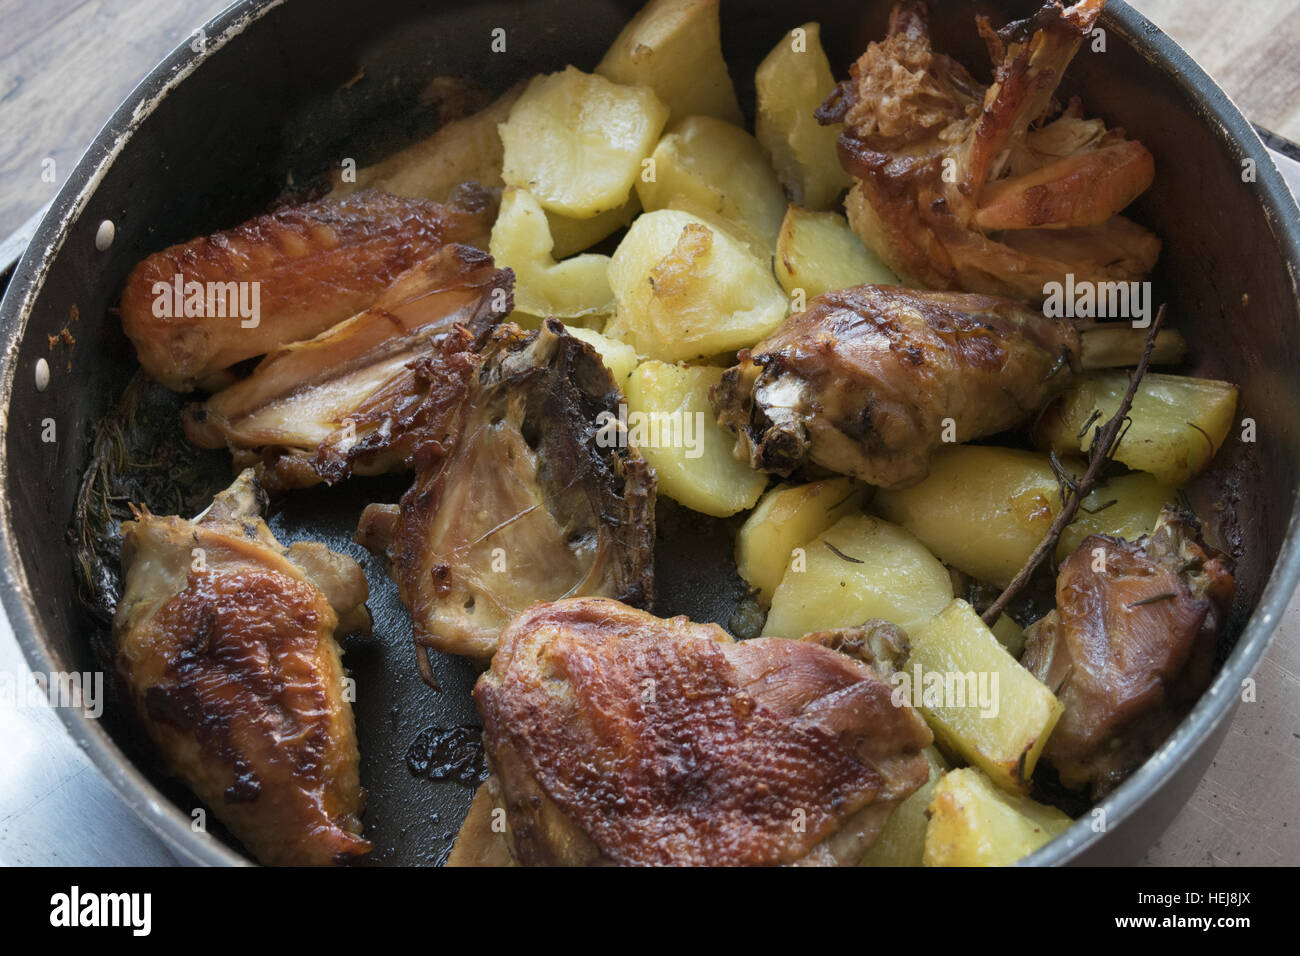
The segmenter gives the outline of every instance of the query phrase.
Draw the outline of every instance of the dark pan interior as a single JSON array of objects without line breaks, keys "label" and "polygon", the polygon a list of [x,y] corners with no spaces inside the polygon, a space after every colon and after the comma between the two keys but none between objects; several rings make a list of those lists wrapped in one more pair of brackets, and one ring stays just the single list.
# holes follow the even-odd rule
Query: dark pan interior
[{"label": "dark pan interior", "polygon": [[[17,356],[19,370],[6,427],[3,485],[34,603],[56,655],[66,669],[94,668],[89,622],[76,604],[73,560],[66,538],[95,423],[111,408],[135,369],[134,358],[110,311],[128,271],[143,256],[174,242],[237,223],[348,156],[363,165],[429,128],[431,119],[417,106],[420,90],[435,75],[459,75],[499,91],[522,77],[572,64],[590,70],[639,1],[546,0],[518,3],[425,3],[372,0],[363,8],[336,0],[293,0],[268,11],[181,83],[136,131],[53,258]],[[1135,217],[1157,229],[1165,241],[1156,290],[1196,349],[1190,370],[1242,385],[1241,415],[1255,418],[1260,438],[1250,446],[1231,440],[1196,498],[1202,513],[1214,508],[1239,558],[1241,588],[1228,635],[1234,638],[1259,595],[1285,533],[1300,456],[1299,315],[1284,249],[1224,131],[1193,111],[1178,79],[1136,53],[1108,13],[1106,53],[1080,52],[1064,89],[1082,94],[1089,111],[1128,129],[1154,152],[1158,171],[1155,185],[1137,204]],[[367,834],[376,842],[375,863],[433,863],[443,859],[470,799],[471,785],[413,772],[429,731],[478,724],[468,693],[476,670],[463,660],[433,657],[442,692],[426,688],[416,674],[407,616],[381,566],[350,541],[357,514],[368,500],[396,500],[404,481],[360,482],[292,497],[276,508],[272,527],[285,539],[318,538],[363,560],[371,583],[375,636],[349,645],[347,662],[358,682],[357,714],[369,800]],[[883,35],[889,3],[723,1],[724,46],[743,104],[752,105],[752,69],[789,28],[815,18],[838,73],[866,43]],[[657,572],[661,611],[726,623],[744,591],[732,568],[726,534],[680,529],[660,544]],[[1034,3],[991,5],[959,1],[932,3],[936,47],[955,53],[985,77],[988,59],[972,27],[976,12],[989,12],[996,23],[1033,11]],[[94,251],[94,229],[104,217],[115,221],[117,240],[107,254]],[[42,355],[50,361],[53,383],[44,394],[32,388],[30,369]],[[187,812],[193,799],[145,766],[152,779]],[[492,30],[506,29],[507,52],[490,52]],[[58,441],[42,442],[43,422],[56,421]],[[66,327],[76,344],[48,344]]]}]

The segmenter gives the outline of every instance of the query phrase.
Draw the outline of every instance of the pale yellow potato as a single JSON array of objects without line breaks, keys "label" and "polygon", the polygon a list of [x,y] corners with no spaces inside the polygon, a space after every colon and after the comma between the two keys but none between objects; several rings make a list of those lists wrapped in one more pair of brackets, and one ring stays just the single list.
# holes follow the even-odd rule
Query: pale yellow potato
[{"label": "pale yellow potato", "polygon": [[558,261],[587,250],[620,229],[627,227],[641,210],[639,199],[634,190],[625,204],[615,209],[609,210],[591,218],[579,219],[548,211],[546,215],[553,243],[551,253]]},{"label": "pale yellow potato", "polygon": [[964,600],[956,599],[925,624],[909,632],[911,652],[897,693],[920,710],[941,745],[984,771],[999,787],[1013,793],[1027,793],[1036,762],[1064,707],[1051,691],[1017,661]]},{"label": "pale yellow potato", "polygon": [[[1227,382],[1147,372],[1139,386],[1129,414],[1132,421],[1115,451],[1114,458],[1133,470],[1150,473],[1161,483],[1176,489],[1205,468],[1223,444],[1233,426],[1238,394],[1237,387]],[[1086,451],[1091,447],[1098,426],[1115,414],[1130,382],[1127,371],[1092,372],[1069,388],[1041,418],[1035,433],[1040,447],[1056,449],[1058,453]]]},{"label": "pale yellow potato", "polygon": [[1005,613],[1002,613],[990,628],[994,635],[1013,657],[1019,660],[1023,652],[1026,640],[1024,629]]},{"label": "pale yellow potato", "polygon": [[1000,585],[1009,583],[1047,532],[1061,506],[1060,490],[1047,456],[1033,452],[990,446],[952,445],[940,449],[933,457],[928,477],[905,489],[879,491],[872,507],[883,516],[907,528],[940,559],[976,579]]},{"label": "pale yellow potato", "polygon": [[1075,551],[1086,537],[1093,534],[1103,534],[1134,541],[1153,530],[1162,508],[1176,501],[1176,491],[1162,484],[1149,474],[1136,472],[1109,478],[1101,482],[1084,498],[1073,522],[1064,529],[1056,549],[1057,561],[1062,561]]},{"label": "pale yellow potato", "polygon": [[528,189],[546,210],[575,218],[590,218],[623,206],[629,199],[633,184],[658,140],[668,117],[668,109],[649,88],[627,86],[568,67],[563,72],[536,76],[510,110],[508,120],[499,127],[504,150],[502,178],[506,184]]},{"label": "pale yellow potato", "polygon": [[786,197],[767,156],[757,141],[741,127],[707,116],[690,116],[672,125],[653,150],[651,167],[637,179],[635,187],[645,211],[677,208],[722,225],[762,256],[771,256],[786,210]]},{"label": "pale yellow potato", "polygon": [[757,107],[756,136],[771,157],[778,176],[794,201],[810,209],[823,210],[830,209],[852,181],[839,162],[837,144],[840,130],[838,125],[822,126],[813,115],[837,85],[821,43],[819,23],[809,22],[787,33],[760,64],[755,75]]},{"label": "pale yellow potato", "polygon": [[607,276],[610,258],[602,255],[582,254],[557,263],[552,254],[552,240],[546,215],[539,203],[528,191],[508,186],[503,194],[499,213],[492,230],[489,248],[496,265],[510,268],[515,272],[514,302],[518,311],[535,316],[569,318],[611,312],[614,300]]},{"label": "pale yellow potato", "polygon": [[898,625],[910,634],[944,608],[953,599],[952,580],[946,568],[910,533],[898,526],[864,513],[846,516],[810,542],[801,554],[796,552],[775,593],[763,633],[768,636],[798,637],[813,631],[858,626],[870,619],[882,619]]},{"label": "pale yellow potato", "polygon": [[795,296],[801,288],[805,302],[828,291],[848,288],[867,283],[889,285],[898,285],[898,279],[856,236],[843,216],[830,212],[811,212],[792,204],[787,211],[779,233],[774,261],[774,273],[787,294]]},{"label": "pale yellow potato", "polygon": [[608,277],[618,308],[603,332],[633,346],[639,355],[664,361],[697,360],[751,346],[776,329],[787,314],[787,301],[767,265],[738,241],[689,214],[673,210],[662,210],[638,216],[612,257]]},{"label": "pale yellow potato", "polygon": [[722,517],[753,507],[767,484],[767,478],[731,456],[732,437],[717,424],[708,402],[708,390],[720,380],[723,369],[711,367],[687,367],[656,361],[641,363],[627,379],[624,388],[628,406],[627,436],[656,471],[659,493],[704,514]]},{"label": "pale yellow potato", "polygon": [[938,783],[948,769],[948,765],[933,746],[922,750],[930,769],[928,781],[899,804],[895,808],[860,862],[861,866],[890,867],[898,866],[919,867],[923,865],[926,832],[929,824],[927,812]]},{"label": "pale yellow potato", "polygon": [[1005,866],[1013,864],[1046,844],[1069,828],[1072,819],[1058,809],[1038,803],[1027,797],[1007,794],[996,787],[976,768],[962,768],[946,773],[936,786],[929,810],[930,817],[925,838],[923,859],[926,866]]},{"label": "pale yellow potato", "polygon": [[587,328],[567,326],[569,334],[592,347],[599,355],[603,363],[609,370],[616,384],[622,390],[626,385],[629,377],[637,366],[638,358],[634,349],[624,343]]},{"label": "pale yellow potato", "polygon": [[841,477],[794,486],[783,484],[766,493],[737,533],[735,551],[737,568],[742,578],[758,591],[757,597],[763,607],[770,606],[773,595],[789,565],[795,548],[802,547],[846,515],[860,509],[866,490],[848,478]]},{"label": "pale yellow potato", "polygon": [[690,115],[709,115],[737,124],[744,121],[721,49],[719,10],[719,0],[650,0],[623,29],[596,68],[596,73],[619,83],[650,87],[668,107],[674,120]]},{"label": "pale yellow potato", "polygon": [[467,181],[476,182],[486,188],[502,187],[503,147],[498,129],[525,87],[521,82],[479,112],[446,124],[429,136],[370,166],[357,170],[354,183],[344,182],[340,171],[334,172],[331,196],[342,196],[366,188],[377,189],[404,197],[425,198],[439,202],[446,201],[456,186]]}]

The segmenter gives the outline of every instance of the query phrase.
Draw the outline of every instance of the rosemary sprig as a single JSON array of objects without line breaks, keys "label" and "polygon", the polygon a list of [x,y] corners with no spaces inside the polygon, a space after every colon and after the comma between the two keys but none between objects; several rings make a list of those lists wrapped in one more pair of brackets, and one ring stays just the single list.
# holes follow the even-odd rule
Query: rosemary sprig
[{"label": "rosemary sprig", "polygon": [[1162,325],[1166,314],[1166,306],[1162,305],[1150,327],[1138,365],[1130,374],[1130,384],[1115,414],[1097,429],[1088,457],[1088,466],[1083,476],[1073,483],[1060,511],[1045,535],[1018,573],[998,597],[982,614],[982,621],[991,626],[1023,587],[1046,556],[1053,551],[1062,532],[1074,519],[1083,500],[1097,481],[1102,465],[1113,455],[1120,438],[1138,387],[1148,368],[1157,333]]}]

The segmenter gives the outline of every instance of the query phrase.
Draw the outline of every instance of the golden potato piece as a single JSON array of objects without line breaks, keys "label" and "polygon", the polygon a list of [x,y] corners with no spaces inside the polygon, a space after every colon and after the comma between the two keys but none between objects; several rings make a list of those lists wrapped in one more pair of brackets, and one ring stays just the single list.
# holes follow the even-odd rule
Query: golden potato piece
[{"label": "golden potato piece", "polygon": [[925,836],[924,861],[925,866],[1004,866],[1012,864],[1038,849],[1068,829],[1072,821],[1061,811],[1021,796],[1010,795],[999,790],[976,768],[963,768],[946,773],[936,786],[929,810],[930,819]]},{"label": "golden potato piece", "polygon": [[603,363],[609,370],[616,384],[621,389],[625,388],[629,377],[637,366],[638,358],[634,349],[625,343],[605,336],[593,330],[580,327],[566,326],[569,334],[593,347],[600,356]]},{"label": "golden potato piece", "polygon": [[708,115],[736,124],[743,122],[734,87],[721,51],[719,9],[719,0],[651,0],[624,28],[596,68],[596,73],[619,83],[649,87],[668,105],[673,121],[689,115]]},{"label": "golden potato piece", "polygon": [[645,211],[674,208],[696,215],[713,225],[720,225],[762,257],[771,256],[786,208],[785,195],[763,149],[754,138],[738,126],[705,116],[691,116],[673,125],[656,146],[652,155],[653,166],[636,181],[636,189]]},{"label": "golden potato piece", "polygon": [[518,310],[533,316],[570,318],[613,311],[613,296],[607,277],[609,257],[584,253],[557,263],[552,254],[553,244],[545,212],[535,198],[525,190],[508,186],[503,195],[499,214],[491,234],[490,252],[498,266],[508,267],[515,272],[514,302]]},{"label": "golden potato piece", "polygon": [[673,209],[641,214],[633,224],[612,257],[608,277],[617,305],[615,316],[605,328],[605,334],[631,344],[640,355],[665,361],[696,360],[754,345],[781,324],[789,305],[767,266],[738,241],[694,216]]},{"label": "golden potato piece", "polygon": [[918,707],[941,745],[982,769],[1004,791],[1027,794],[1036,761],[1064,708],[1053,693],[1015,659],[966,602],[957,598],[927,623],[909,632],[911,652],[899,689],[904,699]]},{"label": "golden potato piece", "polygon": [[836,83],[821,45],[819,23],[810,22],[792,30],[778,43],[758,67],[755,76],[757,102],[756,137],[771,157],[778,176],[794,202],[814,210],[829,210],[852,182],[838,159],[838,127],[819,125],[814,114],[835,88]]},{"label": "golden potato piece", "polygon": [[548,211],[546,215],[553,243],[551,253],[556,260],[565,259],[590,248],[619,230],[627,227],[641,210],[639,199],[634,190],[625,204],[617,208],[609,210],[591,218],[579,219]]},{"label": "golden potato piece", "polygon": [[[1132,422],[1120,441],[1113,457],[1133,470],[1148,472],[1166,486],[1179,487],[1207,466],[1226,440],[1234,420],[1239,389],[1228,382],[1148,372],[1139,385],[1129,415]],[[1059,453],[1088,451],[1095,437],[1096,427],[1114,415],[1130,382],[1125,370],[1090,373],[1065,392],[1040,419],[1036,432],[1039,447],[1056,449]]]},{"label": "golden potato piece", "polygon": [[841,477],[794,486],[783,484],[766,493],[737,533],[735,552],[738,571],[743,579],[758,590],[758,600],[763,607],[770,606],[773,595],[793,557],[794,549],[805,545],[843,517],[859,509],[865,497],[866,490],[851,479]]},{"label": "golden potato piece", "polygon": [[836,213],[810,212],[791,204],[786,213],[778,236],[774,266],[776,277],[787,293],[794,297],[801,288],[805,302],[828,291],[850,288],[862,284],[897,285],[899,280],[854,234],[844,217]]},{"label": "golden potato piece", "polygon": [[627,86],[568,67],[562,72],[534,77],[499,129],[504,150],[502,177],[506,184],[528,189],[546,210],[575,218],[590,218],[626,204],[643,161],[653,149],[668,118],[668,109],[648,88]]},{"label": "golden potato piece", "polygon": [[767,478],[731,456],[731,438],[715,421],[708,400],[708,390],[720,380],[723,369],[714,367],[686,367],[655,361],[641,363],[625,382],[628,412],[627,437],[656,471],[659,493],[703,514],[724,517],[752,507],[766,486]]},{"label": "golden potato piece", "polygon": [[952,581],[947,569],[904,528],[862,513],[846,516],[795,554],[774,595],[763,633],[768,636],[791,636],[829,629],[858,626],[873,618],[889,621],[912,633],[952,601]]}]

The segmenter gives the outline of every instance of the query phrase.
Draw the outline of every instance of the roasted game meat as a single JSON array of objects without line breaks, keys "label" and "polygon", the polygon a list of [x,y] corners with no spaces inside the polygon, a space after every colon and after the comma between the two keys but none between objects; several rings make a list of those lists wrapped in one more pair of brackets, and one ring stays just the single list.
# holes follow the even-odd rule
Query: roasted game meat
[{"label": "roasted game meat", "polygon": [[355,561],[313,542],[281,547],[260,516],[265,498],[247,470],[196,519],[156,516],[141,508],[136,520],[123,525],[125,592],[114,621],[114,654],[123,694],[167,768],[187,785],[263,864],[312,865],[346,862],[370,851],[359,820],[364,804],[355,729],[336,637],[369,628],[366,578]]},{"label": "roasted game meat", "polygon": [[[895,707],[885,673],[900,657],[877,660],[870,655],[883,646],[905,655],[907,644],[881,643],[857,629],[801,639],[761,638],[735,643],[721,628],[677,618],[664,620],[611,600],[584,598],[535,605],[513,621],[501,635],[500,648],[475,688],[494,789],[504,808],[512,856],[526,865],[831,865],[856,863],[899,802],[927,780],[928,766],[920,751],[933,740],[922,718],[907,703]],[[493,854],[480,846],[471,859],[490,859]]]},{"label": "roasted game meat", "polygon": [[446,205],[372,191],[289,206],[254,218],[234,228],[172,246],[141,261],[128,276],[120,304],[123,329],[133,343],[142,368],[155,380],[175,391],[217,387],[230,381],[226,370],[241,361],[315,335],[372,306],[399,275],[451,242],[486,247],[496,205],[484,190],[465,189]]}]

